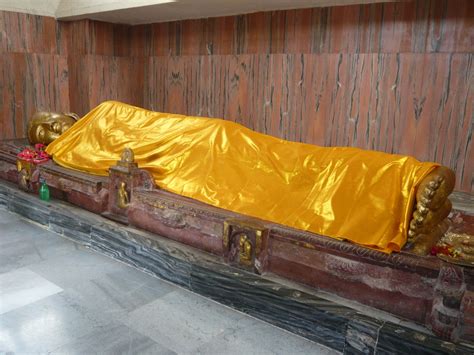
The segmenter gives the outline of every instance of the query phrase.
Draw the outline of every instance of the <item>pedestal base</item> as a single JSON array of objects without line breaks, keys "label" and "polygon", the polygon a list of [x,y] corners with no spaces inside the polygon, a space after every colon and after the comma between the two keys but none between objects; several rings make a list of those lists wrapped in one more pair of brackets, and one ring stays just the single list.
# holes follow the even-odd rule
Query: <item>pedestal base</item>
[{"label": "pedestal base", "polygon": [[405,354],[414,351],[418,353],[474,353],[474,347],[469,344],[456,344],[444,341],[426,330],[365,306],[322,293],[318,293],[268,274],[264,277],[225,264],[223,258],[209,254],[159,236],[115,223],[100,216],[59,201],[42,202],[36,196],[22,192],[9,183],[0,182],[0,208],[5,208],[41,224],[45,227],[92,249],[143,270],[158,277],[309,339],[345,353],[370,353],[384,352]]}]

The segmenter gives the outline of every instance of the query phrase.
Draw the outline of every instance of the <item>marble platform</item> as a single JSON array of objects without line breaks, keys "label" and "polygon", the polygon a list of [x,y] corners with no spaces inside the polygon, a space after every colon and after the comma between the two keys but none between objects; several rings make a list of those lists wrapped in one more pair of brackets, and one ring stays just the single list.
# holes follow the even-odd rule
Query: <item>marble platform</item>
[{"label": "marble platform", "polygon": [[423,328],[369,308],[299,286],[270,275],[261,276],[226,265],[221,258],[147,232],[124,226],[61,201],[42,202],[34,195],[19,191],[14,185],[0,181],[0,206],[38,223],[45,228],[60,234],[94,250],[131,265],[148,273],[277,326],[309,339],[345,353],[396,353],[405,354],[409,352],[432,354],[448,353],[465,354],[474,354],[474,344],[460,343],[456,344],[442,340]]}]

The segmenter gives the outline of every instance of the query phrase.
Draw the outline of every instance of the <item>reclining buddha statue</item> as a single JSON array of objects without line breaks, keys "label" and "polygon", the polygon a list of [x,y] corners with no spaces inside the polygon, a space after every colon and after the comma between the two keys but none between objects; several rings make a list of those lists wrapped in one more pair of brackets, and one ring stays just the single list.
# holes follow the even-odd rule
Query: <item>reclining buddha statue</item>
[{"label": "reclining buddha statue", "polygon": [[107,175],[109,169],[120,157],[125,148],[132,149],[139,167],[150,172],[160,188],[224,209],[329,237],[345,240],[388,253],[400,250],[408,242],[420,238],[439,238],[443,232],[442,223],[452,209],[448,196],[454,188],[454,175],[451,170],[434,163],[420,162],[411,157],[347,147],[323,147],[284,140],[253,131],[241,125],[225,120],[154,112],[110,100],[99,105],[47,146],[47,151],[59,165],[92,174]]}]

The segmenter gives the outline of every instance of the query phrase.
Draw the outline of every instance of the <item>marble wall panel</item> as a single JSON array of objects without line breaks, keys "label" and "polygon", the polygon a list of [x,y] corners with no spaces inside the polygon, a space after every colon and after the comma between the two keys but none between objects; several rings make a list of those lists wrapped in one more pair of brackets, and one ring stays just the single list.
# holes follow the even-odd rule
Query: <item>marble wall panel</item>
[{"label": "marble wall panel", "polygon": [[151,53],[152,39],[152,29],[151,25],[139,25],[135,26],[131,26],[129,29],[129,38],[130,52],[130,56],[135,57],[149,57]]},{"label": "marble wall panel", "polygon": [[89,59],[87,55],[76,55],[72,56],[68,56],[69,84],[69,102],[70,106],[69,111],[74,112],[81,116],[90,110],[90,94],[89,90],[91,77]]},{"label": "marble wall panel", "polygon": [[0,139],[8,139],[26,136],[26,124],[33,113],[38,110],[61,111],[69,111],[69,90],[67,57],[58,55],[21,53],[0,53],[0,114],[2,118],[0,122]]},{"label": "marble wall panel", "polygon": [[413,1],[362,5],[266,12],[234,16],[172,22],[140,26],[140,30],[149,34],[145,40],[152,56],[206,55],[284,53],[389,53],[412,52],[416,53],[433,52],[472,52],[474,40],[474,17],[469,15],[474,13],[474,2],[467,0],[418,0]]},{"label": "marble wall panel", "polygon": [[62,54],[66,54],[67,48],[67,38],[59,23],[54,18],[13,12],[0,11],[0,53],[11,52],[25,53]]},{"label": "marble wall panel", "polygon": [[90,21],[86,19],[82,20],[67,22],[59,22],[61,26],[61,29],[63,29],[67,38],[67,46],[68,54],[71,58],[75,58],[79,55],[84,55],[90,53],[90,30],[89,32]]},{"label": "marble wall panel", "polygon": [[111,100],[117,100],[134,105],[143,107],[143,91],[144,67],[143,60],[139,58],[117,57],[90,55],[86,57],[87,65],[87,78],[89,90],[88,91],[89,100],[88,105],[89,107],[86,112],[80,112],[81,116],[89,110],[104,101]]},{"label": "marble wall panel", "polygon": [[[10,12],[0,12],[0,53],[6,53],[2,58],[3,87],[15,91],[3,93],[1,112],[9,112],[17,121],[13,126],[9,117],[1,116],[2,137],[17,137],[24,136],[26,117],[31,114],[31,105],[46,108],[51,107],[83,114],[89,111],[91,107],[104,98],[113,98],[138,104],[142,103],[143,89],[136,84],[143,82],[143,65],[139,65],[132,71],[127,65],[138,61],[129,57],[131,49],[129,33],[131,26],[112,24],[97,21],[83,20],[68,22],[58,22],[53,18]],[[56,54],[61,54],[61,70],[49,68],[50,63],[57,63]],[[65,80],[69,80],[70,91],[66,94],[63,88]],[[33,72],[37,65],[44,65],[44,73]],[[26,96],[20,100],[21,92]],[[46,80],[36,80],[42,76]],[[53,92],[58,97],[50,97]],[[10,95],[17,99],[11,101]],[[26,75],[21,75],[25,69]]]},{"label": "marble wall panel", "polygon": [[130,56],[130,38],[131,26],[87,20],[67,21],[57,21],[53,18],[13,12],[0,11],[0,52],[15,52],[60,54],[65,55],[70,54],[74,56],[90,54],[118,56]]},{"label": "marble wall panel", "polygon": [[68,22],[60,22],[60,27],[65,34],[67,41],[68,53],[73,56],[93,54],[97,55],[120,56],[130,56],[130,38],[131,26],[88,20],[84,20],[80,20]]},{"label": "marble wall panel", "polygon": [[[115,50],[114,41],[114,24],[110,23],[101,22],[93,21],[89,21],[88,28],[89,33],[87,37],[88,43],[87,54],[106,55],[114,55],[114,48]],[[126,40],[127,36],[124,36],[124,40]]]}]

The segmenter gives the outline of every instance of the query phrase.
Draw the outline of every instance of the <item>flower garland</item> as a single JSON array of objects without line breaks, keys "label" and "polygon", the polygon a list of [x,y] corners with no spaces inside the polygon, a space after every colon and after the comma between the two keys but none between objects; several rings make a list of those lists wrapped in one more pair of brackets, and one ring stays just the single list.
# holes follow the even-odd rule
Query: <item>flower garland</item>
[{"label": "flower garland", "polygon": [[35,164],[40,164],[46,162],[50,160],[50,156],[43,150],[47,147],[43,144],[35,144],[34,149],[32,149],[29,147],[24,148],[21,152],[17,154],[17,157],[22,160],[29,162],[33,162]]},{"label": "flower garland", "polygon": [[431,255],[435,256],[440,254],[455,258],[459,256],[460,253],[459,250],[452,245],[445,243],[440,243],[440,244],[433,246],[431,250]]}]

